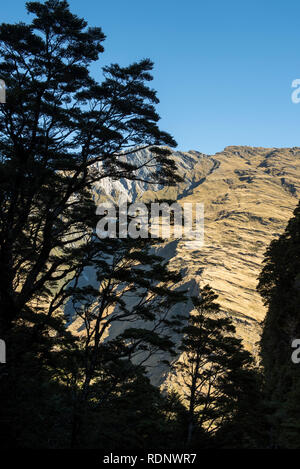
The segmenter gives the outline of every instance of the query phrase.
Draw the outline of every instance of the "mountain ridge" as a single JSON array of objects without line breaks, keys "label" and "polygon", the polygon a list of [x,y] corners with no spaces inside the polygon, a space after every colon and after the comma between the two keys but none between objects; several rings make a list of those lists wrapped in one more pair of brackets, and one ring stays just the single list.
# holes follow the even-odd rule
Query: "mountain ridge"
[{"label": "mountain ridge", "polygon": [[[176,201],[181,204],[188,203],[204,203],[204,246],[200,249],[187,249],[184,240],[166,240],[163,246],[157,248],[157,254],[168,257],[169,268],[182,270],[183,278],[182,283],[173,287],[180,288],[184,285],[190,285],[192,295],[197,285],[203,285],[209,283],[219,296],[218,300],[224,312],[232,318],[238,337],[242,338],[245,347],[253,353],[257,354],[257,346],[265,313],[265,309],[261,299],[256,291],[257,279],[262,267],[263,255],[271,240],[282,233],[297,204],[300,191],[300,148],[271,148],[240,146],[226,146],[223,151],[210,156],[197,151],[183,152],[171,152],[178,168],[178,172],[183,178],[183,182],[170,187],[155,186],[133,181],[103,181],[94,187],[95,202],[105,196],[117,201],[121,194],[126,194],[129,201],[147,201],[167,199]],[[132,157],[135,161],[151,157],[147,149],[140,153],[135,153]],[[161,382],[163,370],[156,372],[155,382]],[[188,308],[184,307],[186,314],[192,313],[192,306],[190,301]],[[112,335],[116,334],[116,329],[111,331]]]}]

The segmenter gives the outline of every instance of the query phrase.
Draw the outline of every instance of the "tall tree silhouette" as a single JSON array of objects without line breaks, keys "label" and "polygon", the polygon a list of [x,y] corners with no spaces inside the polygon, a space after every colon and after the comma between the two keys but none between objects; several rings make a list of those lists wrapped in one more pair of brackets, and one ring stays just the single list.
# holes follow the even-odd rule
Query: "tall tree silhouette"
[{"label": "tall tree silhouette", "polygon": [[300,387],[299,372],[299,364],[292,362],[293,340],[300,338],[300,315],[299,311],[300,303],[300,205],[298,205],[284,232],[279,238],[272,241],[265,254],[263,269],[259,277],[258,289],[268,309],[265,319],[261,341],[261,355],[265,373],[266,397],[268,403],[270,430],[269,446],[277,447],[300,448],[299,407],[299,391]]},{"label": "tall tree silhouette", "polygon": [[[7,104],[0,104],[1,202],[0,256],[2,279],[0,290],[2,335],[20,315],[26,305],[33,309],[32,299],[38,296],[51,305],[49,316],[57,305],[49,299],[52,284],[72,275],[77,258],[81,263],[81,252],[73,244],[86,238],[94,227],[93,204],[88,189],[95,181],[108,176],[115,177],[138,178],[137,167],[121,160],[121,154],[134,145],[145,147],[162,144],[175,145],[174,138],[158,129],[157,122],[159,118],[154,107],[158,100],[154,91],[145,84],[152,79],[150,74],[153,64],[147,59],[123,68],[116,64],[103,68],[104,80],[100,85],[90,76],[89,67],[103,50],[104,35],[100,28],[90,28],[85,21],[72,14],[66,1],[49,0],[44,3],[28,1],[27,10],[35,16],[31,24],[2,24],[0,34],[0,74],[7,86]],[[151,166],[156,162],[155,170],[149,176],[150,181],[175,183],[174,164],[168,157],[169,151],[154,146]],[[93,163],[101,163],[102,171],[95,171]]]},{"label": "tall tree silhouette", "polygon": [[[16,399],[4,409],[6,421],[13,422],[11,432],[7,429],[8,440],[20,441],[26,419],[28,429],[34,421],[26,410],[34,407],[30,394],[35,395],[42,420],[53,419],[53,428],[57,427],[56,417],[59,413],[56,401],[67,405],[71,415],[68,390],[62,387],[63,376],[72,380],[79,372],[82,355],[78,340],[69,333],[60,310],[68,297],[79,293],[68,287],[85,266],[91,265],[90,253],[95,251],[95,229],[98,219],[91,192],[92,185],[104,177],[138,179],[140,166],[130,162],[131,148],[151,148],[151,158],[142,165],[149,168],[147,179],[149,183],[175,184],[179,180],[173,160],[169,158],[170,151],[161,145],[175,146],[174,138],[158,128],[159,117],[155,109],[158,99],[155,91],[147,85],[151,80],[152,63],[148,58],[124,67],[114,64],[103,68],[103,82],[97,83],[88,70],[103,51],[104,35],[100,28],[89,28],[86,21],[71,13],[67,1],[49,0],[45,2],[30,2],[26,4],[28,12],[34,16],[30,24],[2,24],[0,30],[0,75],[6,84],[6,104],[0,104],[0,267],[2,281],[0,287],[0,337],[7,342],[7,365],[1,365],[2,401],[14,395]],[[83,367],[87,384],[94,373],[94,359],[86,347],[89,359]],[[15,424],[15,412],[19,410],[24,418],[21,426]],[[38,423],[35,435],[44,433]],[[124,342],[131,340],[128,331]],[[101,277],[100,259],[97,268]],[[85,293],[88,299],[91,289]]]},{"label": "tall tree silhouette", "polygon": [[213,435],[233,418],[239,407],[239,401],[243,398],[243,394],[246,390],[245,386],[246,380],[244,376],[250,372],[252,363],[251,355],[244,350],[239,339],[233,336],[235,329],[229,317],[222,313],[219,304],[215,302],[217,296],[208,284],[199,291],[199,297],[193,297],[195,312],[191,314],[188,325],[181,329],[184,335],[180,349],[183,353],[182,358],[174,365],[178,380],[181,384],[188,411],[186,441],[188,445],[197,445],[197,439],[203,439],[203,435]]}]

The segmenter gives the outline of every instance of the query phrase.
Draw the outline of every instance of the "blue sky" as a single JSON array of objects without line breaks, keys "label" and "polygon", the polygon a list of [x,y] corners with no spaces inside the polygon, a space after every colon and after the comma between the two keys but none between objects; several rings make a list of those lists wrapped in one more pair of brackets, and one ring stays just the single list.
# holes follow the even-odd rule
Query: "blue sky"
[{"label": "blue sky", "polygon": [[[193,149],[210,154],[220,151],[227,145],[243,145],[273,147],[283,147],[300,146],[300,104],[294,104],[291,99],[291,82],[300,77],[300,2],[285,0],[219,0],[215,1],[191,0],[153,0],[149,1],[135,0],[70,0],[71,11],[86,18],[90,25],[101,26],[107,38],[104,44],[105,50],[100,59],[100,66],[115,62],[123,65],[149,56],[155,63],[153,87],[157,90],[160,101],[158,110],[162,118],[160,123],[162,128],[170,132],[178,142],[178,150],[188,150]],[[25,11],[25,2],[21,0],[11,0],[2,8],[1,20],[6,22],[29,21]]]}]

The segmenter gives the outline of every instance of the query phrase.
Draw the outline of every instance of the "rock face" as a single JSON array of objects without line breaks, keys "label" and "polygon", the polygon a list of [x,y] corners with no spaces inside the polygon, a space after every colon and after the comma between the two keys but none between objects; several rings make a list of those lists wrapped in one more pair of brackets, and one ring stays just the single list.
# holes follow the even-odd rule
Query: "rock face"
[{"label": "rock face", "polygon": [[[224,311],[232,317],[239,337],[243,339],[246,348],[255,353],[256,347],[265,310],[260,297],[256,292],[257,278],[261,269],[263,255],[271,240],[283,231],[297,204],[300,192],[300,148],[256,148],[241,146],[231,146],[212,156],[193,151],[187,152],[174,152],[173,157],[177,164],[179,173],[185,181],[173,187],[166,188],[133,182],[104,180],[95,187],[95,199],[105,194],[116,199],[119,194],[126,193],[130,200],[151,200],[164,198],[176,200],[181,204],[187,202],[204,203],[204,246],[199,249],[187,249],[184,240],[170,241],[172,245],[172,255],[169,261],[170,268],[180,268],[183,274],[183,284],[192,281],[201,285],[209,283],[219,296],[219,301]],[[151,157],[147,151],[137,153],[132,157],[142,160]],[[168,250],[168,240],[159,255]]]},{"label": "rock face", "polygon": [[193,170],[195,177],[190,184],[177,197],[180,203],[191,202],[204,202],[205,246],[198,250],[185,249],[184,242],[178,241],[176,253],[169,263],[184,269],[186,279],[195,279],[202,285],[209,283],[219,296],[219,301],[222,307],[233,319],[238,334],[243,340],[246,347],[254,353],[260,332],[260,324],[264,317],[265,310],[260,297],[256,292],[257,278],[261,269],[263,255],[271,240],[283,231],[297,204],[300,192],[300,148],[284,149],[270,149],[232,146],[213,156],[197,154],[198,159]]}]

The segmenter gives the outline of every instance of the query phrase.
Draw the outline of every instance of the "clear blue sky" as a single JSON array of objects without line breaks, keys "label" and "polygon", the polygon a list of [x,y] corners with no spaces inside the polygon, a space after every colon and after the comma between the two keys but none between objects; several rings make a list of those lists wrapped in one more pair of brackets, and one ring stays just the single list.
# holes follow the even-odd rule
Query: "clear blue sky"
[{"label": "clear blue sky", "polygon": [[[221,150],[228,145],[244,145],[274,147],[300,146],[300,104],[293,104],[291,100],[291,82],[300,76],[300,0],[215,0],[179,0],[70,0],[71,11],[86,18],[91,25],[101,26],[108,39],[104,43],[105,51],[100,60],[102,66],[115,61],[123,65],[148,56],[155,62],[153,87],[157,90],[160,103],[158,110],[161,116],[161,127],[171,133],[178,142],[178,149],[185,150],[193,149],[211,154]],[[25,12],[25,2],[21,0],[6,1],[1,12],[1,20],[6,22],[29,21]]]}]

